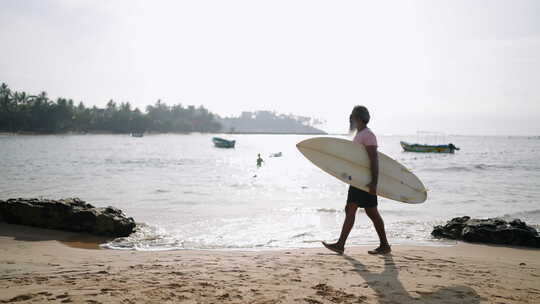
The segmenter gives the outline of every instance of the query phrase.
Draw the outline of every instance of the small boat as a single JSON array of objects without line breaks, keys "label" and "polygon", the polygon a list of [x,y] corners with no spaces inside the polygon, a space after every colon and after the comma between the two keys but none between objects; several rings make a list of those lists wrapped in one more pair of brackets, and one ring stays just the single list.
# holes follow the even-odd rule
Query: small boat
[{"label": "small boat", "polygon": [[410,152],[433,153],[454,153],[456,149],[457,150],[461,150],[460,149],[451,143],[450,143],[446,145],[437,145],[417,144],[413,144],[401,141],[400,143],[404,151]]},{"label": "small boat", "polygon": [[212,140],[213,144],[214,142],[215,147],[222,148],[234,148],[235,146],[235,140],[228,140],[221,138],[217,137],[213,137]]},{"label": "small boat", "polygon": [[143,137],[143,133],[131,133],[131,136],[134,137]]}]

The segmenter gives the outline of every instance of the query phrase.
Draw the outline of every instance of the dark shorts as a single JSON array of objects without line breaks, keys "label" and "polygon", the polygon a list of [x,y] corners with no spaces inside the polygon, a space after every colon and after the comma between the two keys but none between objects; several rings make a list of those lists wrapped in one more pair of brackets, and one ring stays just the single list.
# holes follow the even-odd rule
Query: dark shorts
[{"label": "dark shorts", "polygon": [[348,191],[347,202],[348,203],[354,203],[358,205],[358,207],[362,208],[366,208],[377,207],[378,203],[377,196],[352,186],[350,186]]}]

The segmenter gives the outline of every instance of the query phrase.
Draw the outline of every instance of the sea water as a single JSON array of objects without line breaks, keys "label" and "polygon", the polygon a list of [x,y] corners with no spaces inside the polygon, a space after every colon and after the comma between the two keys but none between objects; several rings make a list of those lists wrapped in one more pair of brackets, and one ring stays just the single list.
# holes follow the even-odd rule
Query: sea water
[{"label": "sea water", "polygon": [[[15,197],[34,197],[53,198],[78,197],[96,206],[117,206],[139,223],[138,232],[129,237],[106,244],[108,248],[149,250],[186,249],[258,249],[295,248],[320,246],[318,240],[332,240],[338,237],[344,216],[343,209],[346,200],[347,186],[319,169],[302,156],[295,147],[296,143],[311,136],[288,135],[221,135],[237,141],[236,149],[221,149],[213,147],[210,134],[162,134],[135,138],[125,135],[78,135],[0,136],[0,200]],[[425,154],[402,152],[399,140],[415,142],[416,136],[379,136],[380,151],[399,161],[418,175],[428,189],[428,199],[424,204],[412,205],[380,198],[379,207],[385,221],[391,243],[420,244],[441,244],[429,236],[433,226],[458,216],[520,218],[537,227],[540,223],[540,139],[523,137],[448,136],[447,140],[462,149],[454,154]],[[369,244],[377,242],[376,234],[368,218],[360,210],[348,244]],[[259,152],[265,162],[259,170],[255,164]],[[282,152],[282,157],[268,157],[275,152]]]}]

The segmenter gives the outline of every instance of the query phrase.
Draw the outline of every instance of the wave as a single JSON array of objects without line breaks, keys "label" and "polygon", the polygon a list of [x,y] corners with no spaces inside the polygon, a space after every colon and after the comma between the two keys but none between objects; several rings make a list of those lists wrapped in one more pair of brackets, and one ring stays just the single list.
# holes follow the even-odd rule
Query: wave
[{"label": "wave", "polygon": [[162,229],[156,226],[151,226],[144,223],[137,223],[135,230],[132,234],[126,237],[117,238],[110,242],[100,246],[107,249],[126,250],[158,251],[166,250],[172,250],[185,249],[183,242],[176,239],[171,235],[167,233]]},{"label": "wave", "polygon": [[132,166],[139,166],[160,168],[165,167],[183,166],[201,164],[195,159],[184,159],[170,158],[166,159],[156,158],[139,158],[127,159],[111,158],[107,158],[102,161],[97,160],[93,160],[92,163],[99,164],[111,165]]},{"label": "wave", "polygon": [[520,211],[512,214],[513,215],[540,215],[540,209],[533,209],[535,210],[524,211]]},{"label": "wave", "polygon": [[341,209],[337,210],[339,209],[329,208],[320,208],[315,210],[317,211],[315,212],[319,212],[334,213],[339,213],[344,211]]},{"label": "wave", "polygon": [[309,237],[313,237],[313,234],[308,232],[304,232],[304,233],[297,234],[292,236],[291,238]]},{"label": "wave", "polygon": [[[399,209],[401,210],[384,210],[384,214],[391,215],[401,215],[399,216],[408,215],[416,215],[418,211],[411,211],[405,210]],[[333,208],[319,208],[314,210],[316,211],[314,212],[327,213],[344,213],[344,210],[341,208],[337,209]]]},{"label": "wave", "polygon": [[[470,172],[474,171],[493,170],[504,170],[519,169],[519,166],[511,165],[490,165],[482,163],[466,166],[456,166],[440,167],[436,167],[422,168],[421,170],[425,171],[444,172]],[[521,169],[529,169],[529,167],[522,166],[524,167]]]},{"label": "wave", "polygon": [[448,167],[430,167],[420,169],[423,171],[442,172],[469,172],[474,170],[474,165],[473,167],[459,166],[450,166]]},{"label": "wave", "polygon": [[533,209],[535,210],[521,211],[517,212],[503,215],[504,218],[512,219],[515,218],[537,221],[537,224],[540,224],[540,209]]}]

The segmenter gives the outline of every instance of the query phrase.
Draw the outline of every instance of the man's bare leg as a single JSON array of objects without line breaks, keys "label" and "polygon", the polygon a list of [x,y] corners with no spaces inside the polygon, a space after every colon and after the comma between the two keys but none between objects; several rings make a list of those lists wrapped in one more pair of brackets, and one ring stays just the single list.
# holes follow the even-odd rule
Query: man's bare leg
[{"label": "man's bare leg", "polygon": [[346,216],[343,224],[341,233],[338,242],[333,244],[328,244],[323,241],[323,245],[330,250],[342,254],[344,251],[344,247],[347,239],[354,225],[356,213],[358,207],[356,203],[347,203],[345,210],[345,214]]},{"label": "man's bare leg", "polygon": [[386,236],[384,222],[378,211],[377,207],[373,207],[371,208],[365,208],[366,213],[373,223],[379,238],[380,242],[380,246],[374,250],[369,251],[368,253],[373,254],[383,254],[391,252],[391,248],[389,244]]}]

